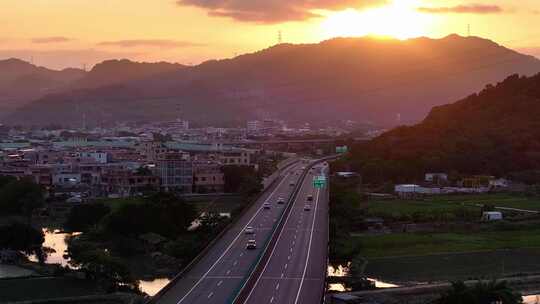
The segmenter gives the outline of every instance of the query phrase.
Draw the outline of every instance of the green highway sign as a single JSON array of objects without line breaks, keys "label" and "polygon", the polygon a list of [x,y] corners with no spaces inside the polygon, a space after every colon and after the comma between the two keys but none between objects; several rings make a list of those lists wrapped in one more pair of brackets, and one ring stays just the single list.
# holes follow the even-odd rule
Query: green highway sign
[{"label": "green highway sign", "polygon": [[336,153],[343,154],[343,153],[347,153],[348,152],[348,148],[345,144],[344,146],[337,146],[336,149]]},{"label": "green highway sign", "polygon": [[319,189],[324,187],[326,183],[326,177],[324,176],[317,176],[313,178],[313,185],[314,187]]}]

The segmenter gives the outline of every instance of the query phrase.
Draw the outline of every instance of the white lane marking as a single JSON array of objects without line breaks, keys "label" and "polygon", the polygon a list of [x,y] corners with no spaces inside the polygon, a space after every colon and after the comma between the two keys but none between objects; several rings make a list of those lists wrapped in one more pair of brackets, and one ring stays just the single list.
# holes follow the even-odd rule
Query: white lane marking
[{"label": "white lane marking", "polygon": [[284,265],[284,268],[287,269],[288,267],[288,263]]},{"label": "white lane marking", "polygon": [[270,303],[273,303],[274,299],[273,295],[271,299],[270,298]]},{"label": "white lane marking", "polygon": [[316,201],[315,205],[315,209],[312,222],[308,247],[306,260],[302,276],[294,304],[298,303],[305,278],[306,273],[309,262],[311,246],[312,244],[313,234],[318,207],[318,204],[320,192],[320,188],[318,188],[317,191]]},{"label": "white lane marking", "polygon": [[208,298],[211,298],[213,296],[213,292],[211,292],[208,296]]},{"label": "white lane marking", "polygon": [[293,248],[291,246],[290,250],[291,254],[293,252]]},{"label": "white lane marking", "polygon": [[236,266],[238,263],[237,259],[235,262],[234,260],[233,266]]},{"label": "white lane marking", "polygon": [[289,254],[287,258],[289,261],[291,257]]},{"label": "white lane marking", "polygon": [[284,276],[284,273],[281,273],[281,278],[285,277]]},{"label": "white lane marking", "polygon": [[242,257],[244,255],[243,251],[242,254],[241,252],[239,256]]},{"label": "white lane marking", "polygon": [[229,275],[231,272],[231,270],[228,270],[226,273],[226,275]]},{"label": "white lane marking", "polygon": [[217,286],[220,286],[223,282],[223,280],[220,280],[217,284]]},{"label": "white lane marking", "polygon": [[276,286],[275,289],[276,290],[278,290],[280,285],[278,282]]},{"label": "white lane marking", "polygon": [[[260,212],[263,208],[264,202],[250,219],[246,225],[241,229],[237,235],[226,249],[221,255],[214,263],[209,269],[195,284],[177,303],[178,304],[182,303],[193,291],[208,275],[221,260],[229,251],[240,237],[244,234],[245,229],[247,228]],[[266,203],[277,191],[285,181],[287,179],[282,179],[281,181],[265,200]],[[228,274],[231,273],[229,269]]]},{"label": "white lane marking", "polygon": [[[282,229],[280,233],[276,242],[276,246],[275,245],[270,254],[270,258],[267,260],[265,265],[262,271],[255,284],[248,295],[244,303],[248,303],[249,300],[254,291],[258,285],[270,261],[275,251],[278,246],[277,245],[278,244],[285,229]],[[289,220],[294,209],[293,207],[288,215],[286,219],[283,227],[286,227]],[[303,189],[305,184],[303,181],[300,187],[299,192],[300,194],[302,190],[302,187]],[[295,200],[292,203],[294,207]],[[282,276],[283,278],[283,274],[282,272]]]}]

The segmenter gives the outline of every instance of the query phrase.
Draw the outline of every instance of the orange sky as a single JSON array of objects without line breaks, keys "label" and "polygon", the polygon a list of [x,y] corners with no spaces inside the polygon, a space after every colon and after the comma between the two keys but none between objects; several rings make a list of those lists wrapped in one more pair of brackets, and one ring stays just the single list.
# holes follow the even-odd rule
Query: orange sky
[{"label": "orange sky", "polygon": [[417,36],[442,37],[452,33],[467,35],[467,24],[471,24],[472,34],[494,40],[503,45],[540,56],[540,0],[480,0],[476,1],[462,0],[23,0],[0,0],[0,58],[17,57],[27,60],[33,59],[36,64],[54,68],[90,66],[105,59],[126,58],[141,61],[170,61],[188,64],[195,64],[208,59],[231,57],[238,54],[259,50],[277,43],[280,29],[284,42],[299,43],[317,42],[336,36],[358,36],[369,34],[392,36],[403,39]]}]

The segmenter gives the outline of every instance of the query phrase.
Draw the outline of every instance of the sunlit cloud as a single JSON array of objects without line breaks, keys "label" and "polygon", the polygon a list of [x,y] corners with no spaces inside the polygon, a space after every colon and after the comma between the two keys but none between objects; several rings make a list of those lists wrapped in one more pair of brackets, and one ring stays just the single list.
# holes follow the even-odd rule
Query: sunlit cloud
[{"label": "sunlit cloud", "polygon": [[55,36],[51,37],[41,37],[32,39],[32,42],[35,43],[39,44],[58,43],[63,43],[68,42],[73,40],[73,39],[61,36]]},{"label": "sunlit cloud", "polygon": [[475,4],[470,4],[468,5],[462,5],[447,7],[421,7],[417,9],[421,12],[435,14],[495,14],[504,12],[503,8],[499,6],[495,5]]},{"label": "sunlit cloud", "polygon": [[313,11],[320,10],[328,10],[337,11],[350,8],[361,9],[387,4],[392,1],[386,0],[289,0],[285,1],[281,0],[267,0],[263,1],[245,0],[178,0],[177,4],[181,6],[191,6],[201,8],[207,10],[209,16],[226,17],[243,22],[266,23],[271,24],[292,21],[300,21],[323,16]]}]

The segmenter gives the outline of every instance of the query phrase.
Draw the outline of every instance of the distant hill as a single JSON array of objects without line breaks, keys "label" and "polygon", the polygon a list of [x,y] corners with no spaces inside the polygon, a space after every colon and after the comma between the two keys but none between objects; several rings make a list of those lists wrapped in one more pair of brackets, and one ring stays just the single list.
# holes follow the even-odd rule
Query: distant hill
[{"label": "distant hill", "polygon": [[[452,35],[441,39],[420,38],[402,41],[368,38],[346,38],[334,39],[315,44],[282,44],[258,52],[220,61],[209,61],[197,66],[167,72],[111,86],[45,97],[20,109],[7,122],[41,124],[59,120],[78,125],[83,114],[91,121],[109,124],[122,120],[139,121],[169,120],[177,117],[179,108],[184,117],[201,124],[243,125],[246,119],[273,117],[298,122],[322,122],[348,119],[388,126],[420,121],[432,107],[454,101],[482,88],[488,83],[497,82],[514,73],[532,75],[540,71],[540,61],[533,57],[523,55],[485,39]],[[73,112],[75,102],[79,112]]]},{"label": "distant hill", "polygon": [[140,63],[124,59],[122,60],[108,60],[94,66],[92,70],[81,79],[71,85],[69,89],[94,88],[128,82],[133,80],[142,79],[163,73],[175,71],[186,67],[179,64],[173,64],[164,62],[152,63]]},{"label": "distant hill", "polygon": [[356,170],[361,170],[367,181],[409,181],[419,179],[427,172],[456,172],[470,174],[489,174],[499,176],[520,176],[523,181],[531,177],[540,177],[540,148],[540,73],[530,78],[513,75],[495,86],[489,85],[482,91],[452,104],[435,107],[421,123],[413,126],[396,128],[367,143],[356,146],[347,162],[351,166]]},{"label": "distant hill", "polygon": [[[88,72],[77,69],[68,69],[57,71],[35,66],[27,62],[17,59],[9,59],[0,62],[0,95],[0,112],[10,112],[44,96],[56,96],[60,93],[69,94],[77,90],[111,86],[131,81],[142,79],[160,74],[178,70],[186,67],[181,65],[162,62],[156,63],[141,63],[128,60],[108,60],[96,65]],[[69,107],[68,112],[74,110]]]},{"label": "distant hill", "polygon": [[83,70],[75,69],[67,69],[60,71],[51,70],[43,67],[38,67],[22,60],[11,58],[13,59],[0,60],[0,116],[13,108],[19,107],[28,102],[56,91],[70,83],[82,78],[85,73]]}]

